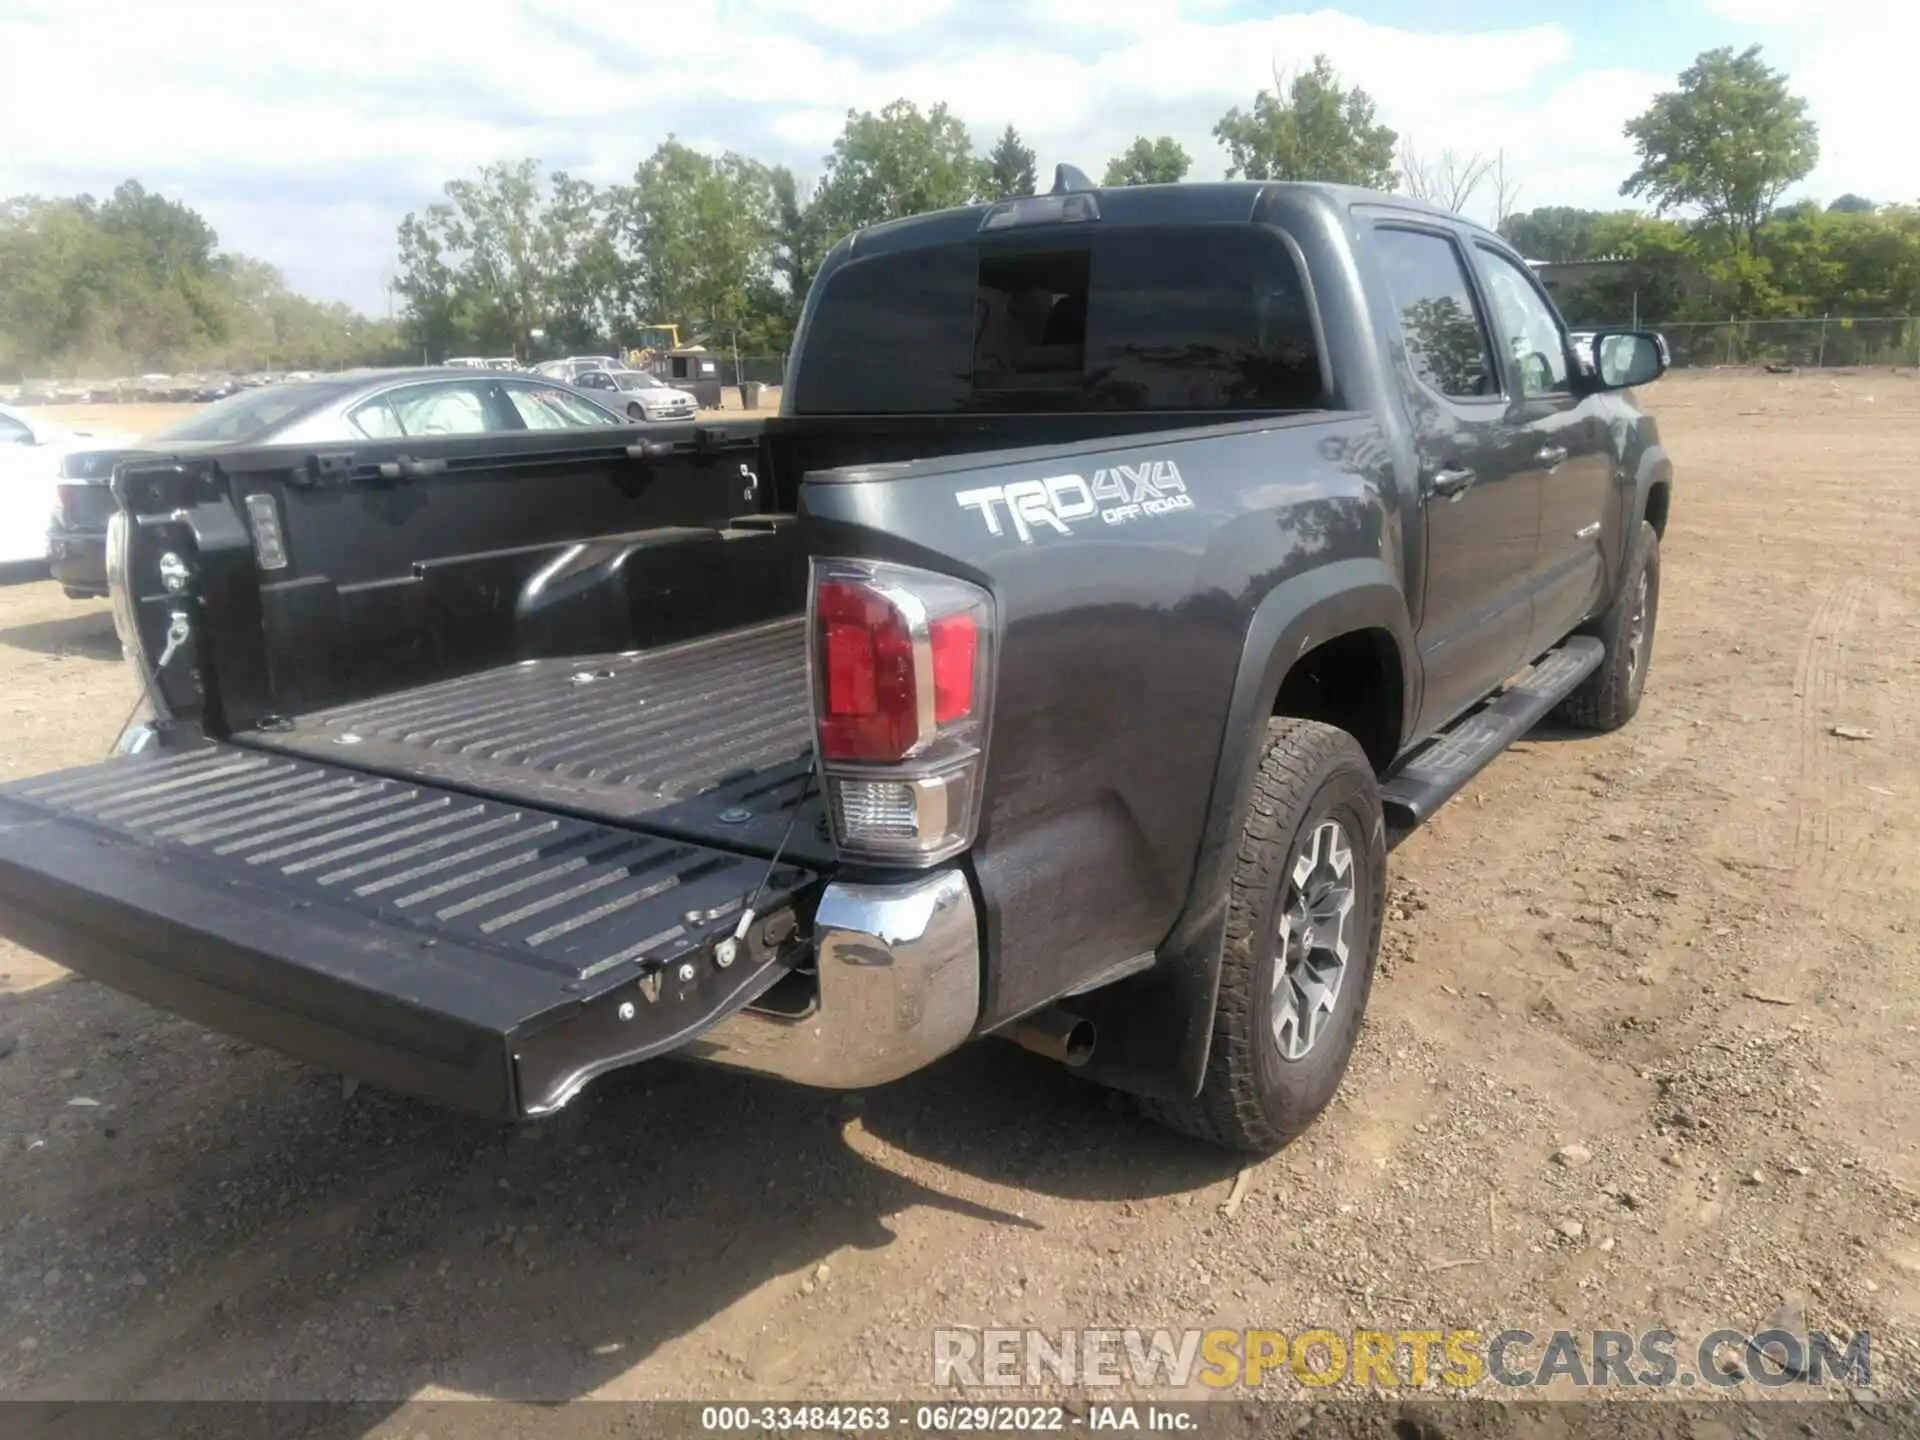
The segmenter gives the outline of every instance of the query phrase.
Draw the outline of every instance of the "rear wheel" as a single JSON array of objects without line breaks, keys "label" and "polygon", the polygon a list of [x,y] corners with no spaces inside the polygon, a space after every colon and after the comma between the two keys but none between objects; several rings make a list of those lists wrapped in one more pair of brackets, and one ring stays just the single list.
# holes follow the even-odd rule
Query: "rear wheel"
[{"label": "rear wheel", "polygon": [[1347,732],[1317,722],[1279,718],[1268,723],[1267,748],[1256,776],[1229,894],[1229,912],[1209,1058],[1200,1093],[1189,1102],[1142,1101],[1150,1118],[1230,1148],[1269,1154],[1302,1133],[1331,1101],[1346,1071],[1369,995],[1380,937],[1386,871],[1383,820],[1376,777],[1360,744]]},{"label": "rear wheel", "polygon": [[1639,708],[1650,663],[1659,603],[1660,539],[1652,524],[1641,521],[1623,585],[1610,606],[1585,632],[1602,640],[1607,654],[1600,667],[1556,707],[1555,718],[1570,726],[1606,733],[1628,724]]}]

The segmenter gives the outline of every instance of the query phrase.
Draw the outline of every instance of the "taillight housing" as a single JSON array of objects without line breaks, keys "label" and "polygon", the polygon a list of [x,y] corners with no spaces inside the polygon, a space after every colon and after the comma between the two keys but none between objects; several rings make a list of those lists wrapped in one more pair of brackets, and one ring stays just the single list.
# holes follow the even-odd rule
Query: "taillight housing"
[{"label": "taillight housing", "polygon": [[850,857],[924,866],[949,857],[970,845],[977,827],[995,658],[995,616],[991,595],[979,586],[935,572],[882,562],[815,558],[810,589],[810,670],[817,750],[836,844]]}]

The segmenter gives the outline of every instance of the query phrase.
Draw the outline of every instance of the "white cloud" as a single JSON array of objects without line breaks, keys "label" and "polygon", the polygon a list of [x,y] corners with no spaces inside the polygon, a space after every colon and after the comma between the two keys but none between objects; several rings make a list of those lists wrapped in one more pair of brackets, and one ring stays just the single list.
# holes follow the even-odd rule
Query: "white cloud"
[{"label": "white cloud", "polygon": [[1703,0],[1705,9],[1718,17],[1749,25],[1812,29],[1836,26],[1851,28],[1864,23],[1874,23],[1906,14],[1910,9],[1909,0],[1828,0],[1823,4],[1810,4],[1803,0]]},{"label": "white cloud", "polygon": [[855,35],[898,32],[918,27],[954,9],[955,0],[762,0],[762,10],[771,15],[799,18],[832,30]]},{"label": "white cloud", "polygon": [[[1226,0],[1015,0],[989,7],[960,0],[702,0],[702,4],[582,5],[576,0],[197,0],[189,7],[142,0],[4,0],[0,31],[0,194],[102,192],[129,175],[195,204],[231,244],[281,264],[296,283],[379,310],[400,214],[434,199],[442,182],[488,161],[530,155],[599,180],[622,178],[668,132],[814,170],[850,108],[876,108],[895,98],[948,103],[985,145],[1011,121],[1048,165],[1067,159],[1095,173],[1136,134],[1174,134],[1195,158],[1195,178],[1221,175],[1225,158],[1209,132],[1219,115],[1319,52],[1376,97],[1381,117],[1429,151],[1506,148],[1526,203],[1611,204],[1632,160],[1620,128],[1689,56],[1656,73],[1583,67],[1581,42],[1559,22],[1474,30],[1436,20],[1417,29],[1376,23],[1336,9],[1235,19]],[[1827,150],[1817,182],[1874,195],[1920,194],[1920,161],[1883,110],[1903,89],[1915,23],[1898,4],[1858,1],[1817,24],[1758,34],[1814,102]],[[1794,21],[1801,0],[1703,0],[1743,26]]]}]

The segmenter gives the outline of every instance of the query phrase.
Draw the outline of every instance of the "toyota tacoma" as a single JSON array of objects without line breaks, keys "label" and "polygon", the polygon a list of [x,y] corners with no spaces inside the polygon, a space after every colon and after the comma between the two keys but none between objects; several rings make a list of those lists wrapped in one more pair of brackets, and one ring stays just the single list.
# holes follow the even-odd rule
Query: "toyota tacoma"
[{"label": "toyota tacoma", "polygon": [[1141,1099],[1151,1116],[1227,1146],[1268,1152],[1298,1133],[1330,1102],[1353,1049],[1379,951],[1388,848],[1537,721],[1608,731],[1633,718],[1649,671],[1672,469],[1632,392],[1667,368],[1657,334],[1595,331],[1584,360],[1524,260],[1491,231],[1402,197],[1313,184],[1231,183],[1104,189],[1064,166],[1051,193],[894,221],[840,241],[806,297],[779,415],[756,421],[116,451],[107,561],[117,625],[147,702],[108,760],[0,787],[0,931],[68,967],[187,1017],[392,1090],[505,1118],[550,1114],[608,1070],[670,1053],[832,1088],[888,1083],[981,1036],[1009,1037]]}]

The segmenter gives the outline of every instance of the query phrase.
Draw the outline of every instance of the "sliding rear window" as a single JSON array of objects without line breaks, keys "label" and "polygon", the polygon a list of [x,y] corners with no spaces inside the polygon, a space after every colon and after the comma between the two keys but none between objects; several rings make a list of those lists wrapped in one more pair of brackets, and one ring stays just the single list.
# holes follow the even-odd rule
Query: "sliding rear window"
[{"label": "sliding rear window", "polygon": [[1324,405],[1321,367],[1306,289],[1292,251],[1278,233],[1264,227],[1236,224],[1119,229],[1095,235],[1002,238],[883,254],[850,263],[832,274],[815,310],[796,378],[795,411],[812,414],[885,414],[1060,410],[1285,410]]}]

